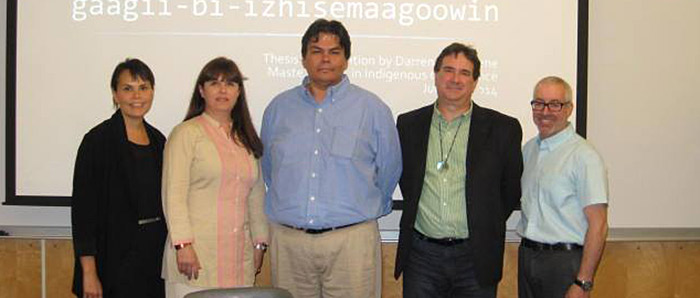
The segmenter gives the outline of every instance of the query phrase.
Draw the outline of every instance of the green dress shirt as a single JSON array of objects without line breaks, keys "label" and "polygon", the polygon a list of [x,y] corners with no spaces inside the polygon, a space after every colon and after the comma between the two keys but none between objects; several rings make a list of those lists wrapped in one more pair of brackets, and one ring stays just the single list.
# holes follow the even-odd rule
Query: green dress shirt
[{"label": "green dress shirt", "polygon": [[[466,166],[467,148],[471,118],[471,107],[463,114],[455,118],[448,123],[438,110],[436,102],[431,122],[426,163],[425,176],[421,196],[419,202],[415,227],[420,233],[433,238],[469,238],[465,193],[466,181]],[[442,160],[447,165],[443,170],[438,169],[438,164]]]}]

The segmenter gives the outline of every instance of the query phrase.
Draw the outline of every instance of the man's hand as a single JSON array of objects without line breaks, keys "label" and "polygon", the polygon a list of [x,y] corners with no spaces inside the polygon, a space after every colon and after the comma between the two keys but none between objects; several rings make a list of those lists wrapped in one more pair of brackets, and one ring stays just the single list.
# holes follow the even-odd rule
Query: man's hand
[{"label": "man's hand", "polygon": [[565,298],[586,298],[590,297],[590,292],[586,292],[580,287],[578,285],[572,284],[567,291]]}]

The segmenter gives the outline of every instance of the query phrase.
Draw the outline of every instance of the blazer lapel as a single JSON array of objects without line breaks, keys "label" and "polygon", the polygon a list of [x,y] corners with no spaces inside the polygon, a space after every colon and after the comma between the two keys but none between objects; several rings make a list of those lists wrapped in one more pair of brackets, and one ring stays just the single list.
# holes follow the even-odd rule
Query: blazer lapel
[{"label": "blazer lapel", "polygon": [[[157,169],[162,169],[162,154],[158,154],[158,152],[162,152],[164,145],[163,143],[157,134],[155,128],[148,123],[144,121],[149,138],[150,143],[151,141],[151,146],[155,153]],[[162,173],[159,171],[158,175],[160,176]]]},{"label": "blazer lapel", "polygon": [[484,110],[473,102],[472,101],[473,108],[470,126],[468,145],[467,144],[466,168],[467,178],[465,183],[467,192],[465,195],[468,201],[469,199],[469,192],[473,189],[469,182],[474,180],[468,177],[473,175],[478,172],[474,169],[478,167],[479,156],[487,139],[490,123],[487,118],[487,114],[484,113]]},{"label": "blazer lapel", "polygon": [[415,135],[417,139],[416,153],[417,167],[416,183],[414,183],[415,190],[414,193],[418,199],[415,201],[418,202],[422,190],[425,173],[426,164],[431,122],[434,111],[434,105],[431,105],[419,113],[415,122]]},{"label": "blazer lapel", "polygon": [[[164,146],[164,140],[158,135],[157,130],[146,122],[145,123],[146,127],[149,138],[156,162],[157,168],[157,173],[158,177],[162,177],[162,166],[163,156],[162,154]],[[161,180],[157,178],[157,187],[160,201]],[[159,216],[163,216],[162,208],[158,208],[159,212]]]},{"label": "blazer lapel", "polygon": [[125,126],[120,110],[119,110],[112,116],[114,133],[113,133],[116,152],[116,166],[118,173],[122,177],[121,181],[125,181],[124,192],[129,197],[129,202],[128,202],[132,209],[138,211],[138,204],[137,199],[132,192],[133,188],[136,184],[135,177],[130,173],[134,173],[133,164],[132,165],[133,157],[130,155],[129,144]]}]

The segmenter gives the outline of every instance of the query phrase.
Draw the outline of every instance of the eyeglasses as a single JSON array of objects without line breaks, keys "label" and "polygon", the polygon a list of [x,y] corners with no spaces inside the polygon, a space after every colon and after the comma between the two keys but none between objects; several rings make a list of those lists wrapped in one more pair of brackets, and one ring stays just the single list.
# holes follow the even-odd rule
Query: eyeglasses
[{"label": "eyeglasses", "polygon": [[546,108],[545,107],[549,108],[550,111],[557,112],[562,110],[564,106],[571,104],[571,102],[565,102],[563,103],[558,101],[554,101],[547,103],[543,101],[535,100],[534,100],[530,102],[531,105],[533,110],[538,111],[542,111]]}]

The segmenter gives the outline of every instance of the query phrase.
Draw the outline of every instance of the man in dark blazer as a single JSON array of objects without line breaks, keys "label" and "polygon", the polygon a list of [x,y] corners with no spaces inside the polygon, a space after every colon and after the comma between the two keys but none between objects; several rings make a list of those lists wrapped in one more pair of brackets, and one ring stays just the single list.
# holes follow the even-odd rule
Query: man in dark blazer
[{"label": "man in dark blazer", "polygon": [[404,274],[403,285],[404,297],[496,297],[497,285],[502,276],[504,243],[506,220],[517,206],[521,195],[520,180],[523,167],[521,149],[522,130],[516,119],[476,105],[470,99],[477,84],[480,72],[480,63],[476,50],[463,44],[453,43],[444,49],[436,59],[434,70],[438,99],[434,104],[400,115],[397,122],[402,151],[404,169],[399,183],[404,201],[395,271],[395,279]]}]

